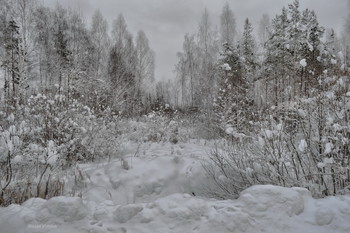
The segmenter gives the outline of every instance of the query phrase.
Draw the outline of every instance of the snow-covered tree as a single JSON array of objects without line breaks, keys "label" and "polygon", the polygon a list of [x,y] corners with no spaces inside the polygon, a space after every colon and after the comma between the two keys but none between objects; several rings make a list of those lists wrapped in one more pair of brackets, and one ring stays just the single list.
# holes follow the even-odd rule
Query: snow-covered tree
[{"label": "snow-covered tree", "polygon": [[233,12],[230,7],[228,3],[226,2],[222,10],[222,12],[220,18],[220,26],[221,38],[221,42],[222,44],[229,43],[227,44],[233,45],[235,40],[236,32],[236,20]]},{"label": "snow-covered tree", "polygon": [[245,75],[244,66],[239,54],[239,50],[229,44],[225,44],[223,53],[219,64],[221,69],[219,87],[218,93],[214,103],[216,116],[222,130],[227,134],[234,137],[241,134],[249,134],[250,129],[249,122],[254,116],[254,112],[252,109],[253,105],[253,101],[249,96],[249,83]]},{"label": "snow-covered tree", "polygon": [[[136,82],[135,80],[136,58],[135,46],[133,42],[132,36],[130,32],[128,32],[126,23],[124,18],[121,13],[114,22],[112,32],[112,41],[113,45],[110,53],[108,65],[108,71],[112,85],[112,90],[114,98],[113,102],[114,108],[116,108],[128,115],[133,113],[134,109],[133,110],[134,105],[132,103],[134,102],[135,86]],[[120,107],[120,102],[122,104]]]},{"label": "snow-covered tree", "polygon": [[4,32],[4,42],[5,54],[4,58],[2,62],[2,66],[5,71],[5,85],[4,87],[7,98],[13,100],[17,97],[18,91],[17,89],[20,82],[20,62],[22,51],[21,44],[21,40],[19,32],[19,27],[15,21],[11,19],[6,25]]},{"label": "snow-covered tree", "polygon": [[248,18],[245,21],[243,33],[242,37],[240,41],[240,53],[244,69],[244,71],[246,74],[248,81],[252,82],[252,76],[255,71],[257,64],[256,45],[255,40],[253,36],[253,29],[251,24]]},{"label": "snow-covered tree", "polygon": [[[194,106],[197,97],[196,97],[198,85],[198,63],[197,61],[198,57],[196,56],[197,50],[197,48],[194,40],[194,36],[193,36],[186,34],[184,38],[183,47],[183,56],[181,56],[181,59],[183,59],[179,61],[184,63],[185,69],[180,71],[184,71],[183,77],[183,81],[184,83],[187,78],[187,83],[189,84],[184,86],[188,91],[184,92],[189,94],[189,96],[188,97],[182,96],[182,102],[185,103],[185,100],[189,105],[190,106]],[[187,97],[189,100],[186,101]]]},{"label": "snow-covered tree", "polygon": [[153,89],[155,80],[154,74],[155,64],[155,54],[150,47],[148,39],[145,33],[141,29],[138,33],[136,40],[136,78],[135,82],[136,94],[138,100],[139,98],[142,102],[144,107],[150,108],[151,102],[150,97],[153,97],[154,93]]},{"label": "snow-covered tree", "polygon": [[108,53],[109,45],[110,41],[108,33],[108,26],[107,22],[103,17],[103,16],[99,10],[95,10],[94,15],[92,17],[92,22],[90,31],[91,33],[91,38],[92,42],[94,45],[95,62],[94,63],[96,77],[98,77],[102,76],[106,74],[106,69]]},{"label": "snow-covered tree", "polygon": [[199,23],[198,38],[198,66],[199,70],[198,90],[197,97],[199,97],[195,99],[195,105],[201,107],[208,109],[212,106],[212,102],[214,97],[213,93],[217,84],[216,81],[216,76],[217,72],[216,67],[216,63],[219,50],[217,35],[212,25],[212,21],[206,8],[202,15],[201,19]]},{"label": "snow-covered tree", "polygon": [[271,22],[270,18],[268,14],[263,14],[259,22],[258,27],[258,37],[259,43],[262,48],[265,47],[265,44],[268,39],[269,39],[271,27]]}]

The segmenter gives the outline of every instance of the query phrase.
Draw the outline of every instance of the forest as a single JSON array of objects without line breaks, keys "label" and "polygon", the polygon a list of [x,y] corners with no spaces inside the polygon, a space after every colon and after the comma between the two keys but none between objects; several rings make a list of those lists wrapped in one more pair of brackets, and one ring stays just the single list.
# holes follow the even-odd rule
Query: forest
[{"label": "forest", "polygon": [[79,12],[65,8],[59,4],[52,9],[35,0],[0,0],[0,205],[21,204],[31,198],[47,199],[62,195],[83,197],[85,175],[80,164],[119,160],[124,171],[132,168],[131,158],[147,153],[145,147],[151,143],[171,145],[169,153],[176,154],[174,147],[183,143],[193,143],[208,147],[202,167],[207,178],[205,196],[220,199],[237,199],[243,190],[255,185],[270,185],[306,188],[314,198],[350,194],[350,17],[345,19],[342,33],[320,25],[316,13],[311,9],[302,9],[298,0],[294,0],[272,17],[264,13],[255,28],[248,17],[242,25],[237,25],[235,14],[230,4],[224,4],[217,26],[208,9],[204,9],[198,21],[197,30],[183,35],[182,50],[177,53],[177,62],[174,66],[174,78],[161,80],[155,78],[156,56],[143,29],[134,36],[128,29],[127,22],[121,12],[110,25],[98,9],[88,21]]}]

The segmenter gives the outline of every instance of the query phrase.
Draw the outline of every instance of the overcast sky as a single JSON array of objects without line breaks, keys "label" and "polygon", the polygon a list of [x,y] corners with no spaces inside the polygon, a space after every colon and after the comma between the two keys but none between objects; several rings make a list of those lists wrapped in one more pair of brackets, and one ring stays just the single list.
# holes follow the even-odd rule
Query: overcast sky
[{"label": "overcast sky", "polygon": [[[57,2],[72,9],[80,11],[84,16],[87,22],[90,22],[91,17],[96,9],[100,10],[109,23],[109,29],[111,29],[111,23],[117,17],[119,13],[123,14],[127,22],[129,30],[136,36],[137,31],[141,29],[145,31],[150,41],[150,46],[156,51],[156,77],[157,79],[174,77],[174,66],[177,61],[176,53],[182,49],[183,36],[188,32],[192,33],[196,31],[200,16],[206,6],[214,23],[218,24],[221,11],[225,2],[228,2],[236,15],[238,29],[243,28],[243,20],[247,17],[252,21],[255,26],[263,13],[267,13],[272,18],[285,6],[294,0],[58,0],[40,0],[45,4],[54,8]],[[337,32],[341,31],[347,12],[347,0],[300,0],[301,7],[315,10],[322,26],[335,28]]]}]

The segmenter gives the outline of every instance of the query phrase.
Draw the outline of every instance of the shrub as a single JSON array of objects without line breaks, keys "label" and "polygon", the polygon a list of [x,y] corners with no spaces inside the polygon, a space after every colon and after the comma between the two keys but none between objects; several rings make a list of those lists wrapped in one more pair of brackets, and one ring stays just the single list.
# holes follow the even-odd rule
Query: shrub
[{"label": "shrub", "polygon": [[65,95],[57,95],[49,96],[38,94],[31,97],[14,111],[7,113],[1,113],[4,117],[1,122],[0,135],[0,190],[0,205],[7,205],[11,203],[20,203],[31,197],[49,198],[56,195],[62,195],[64,190],[64,177],[67,169],[73,167],[76,163],[91,161],[98,157],[109,156],[116,151],[118,135],[114,134],[115,129],[107,117],[96,117],[91,109],[75,100],[67,100]]},{"label": "shrub", "polygon": [[257,184],[271,184],[289,187],[296,186],[308,188],[316,197],[348,193],[350,189],[350,127],[349,123],[350,117],[350,95],[348,83],[350,83],[348,77],[329,77],[320,79],[318,89],[313,90],[313,96],[306,98],[300,98],[295,101],[283,105],[283,114],[278,110],[282,107],[275,108],[276,115],[272,115],[269,121],[260,122],[260,133],[249,140],[237,141],[229,141],[229,146],[219,150],[214,150],[210,156],[212,163],[205,166],[208,173],[221,192],[215,192],[215,196],[226,197],[235,197],[241,191],[249,186]]}]

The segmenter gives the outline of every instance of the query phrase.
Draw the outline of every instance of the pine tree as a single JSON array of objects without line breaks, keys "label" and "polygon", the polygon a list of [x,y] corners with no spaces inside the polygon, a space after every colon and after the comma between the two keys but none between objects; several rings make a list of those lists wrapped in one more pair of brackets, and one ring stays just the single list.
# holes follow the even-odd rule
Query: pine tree
[{"label": "pine tree", "polygon": [[239,50],[236,48],[226,43],[224,46],[224,51],[222,55],[223,58],[220,61],[221,75],[218,94],[214,104],[216,117],[222,130],[234,135],[243,134],[250,134],[250,125],[249,121],[253,118],[253,111],[250,111],[253,103],[251,98],[249,98],[248,91],[249,86],[246,78],[244,75],[244,66],[239,56]]},{"label": "pine tree", "polygon": [[[289,76],[294,64],[292,61],[292,56],[289,49],[290,49],[288,29],[288,26],[290,22],[288,18],[288,13],[286,8],[283,8],[281,15],[277,15],[272,22],[272,27],[270,39],[266,42],[266,51],[265,58],[263,64],[264,69],[265,83],[266,103],[270,102],[277,106],[281,102],[288,100],[292,95],[291,84],[287,81],[289,81]],[[273,96],[269,95],[269,93],[273,93]],[[282,87],[284,88],[282,92]]]},{"label": "pine tree", "polygon": [[324,33],[324,28],[319,26],[315,12],[307,9],[303,11],[301,22],[305,29],[302,42],[301,43],[301,57],[306,60],[308,66],[303,69],[303,73],[301,75],[301,87],[303,95],[309,95],[309,89],[317,86],[316,78],[324,71],[322,61],[320,58],[322,52],[321,50],[324,46],[322,41],[321,43],[321,39]]},{"label": "pine tree", "polygon": [[245,21],[243,35],[240,42],[240,52],[243,65],[243,70],[244,68],[245,75],[249,82],[252,83],[253,79],[252,75],[253,76],[257,67],[256,54],[256,44],[252,32],[253,34],[253,29],[251,24],[248,18]]}]

